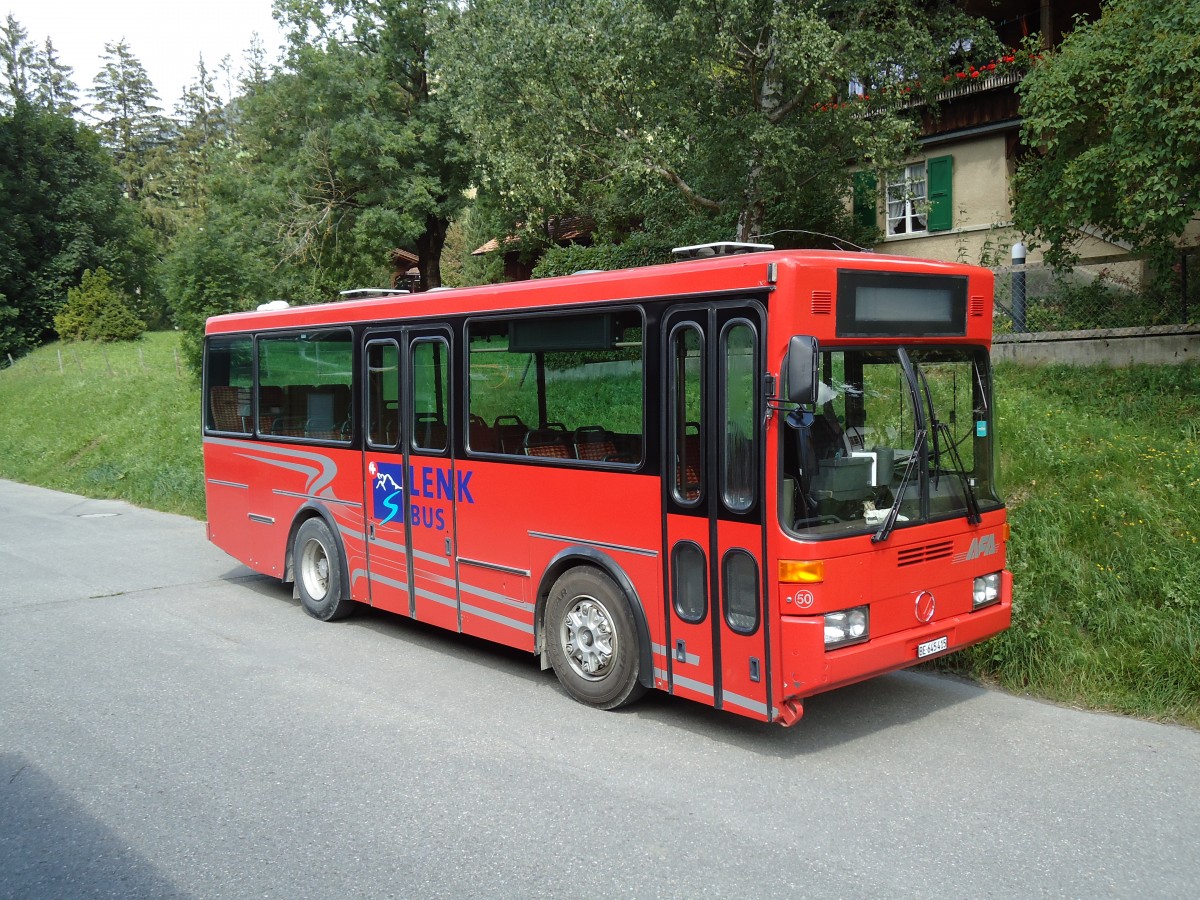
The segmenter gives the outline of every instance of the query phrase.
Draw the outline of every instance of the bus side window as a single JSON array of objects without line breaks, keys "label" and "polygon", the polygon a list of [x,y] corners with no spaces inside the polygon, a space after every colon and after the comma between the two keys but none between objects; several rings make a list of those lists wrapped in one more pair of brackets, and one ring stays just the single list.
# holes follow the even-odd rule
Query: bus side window
[{"label": "bus side window", "polygon": [[683,505],[693,506],[701,500],[704,490],[704,476],[705,466],[700,422],[704,420],[704,401],[702,390],[703,335],[698,325],[689,322],[679,325],[671,335],[670,409],[671,423],[671,459],[675,469],[671,482],[675,500]]},{"label": "bus side window", "polygon": [[398,438],[399,424],[398,391],[399,387],[398,347],[395,341],[380,341],[367,344],[367,440],[370,445],[376,447],[394,447]]},{"label": "bus side window", "polygon": [[721,386],[721,420],[724,430],[720,470],[722,502],[730,511],[746,512],[754,505],[756,498],[755,462],[757,455],[756,333],[753,325],[745,319],[738,319],[726,324],[721,333],[721,349],[724,369]]},{"label": "bus side window", "polygon": [[207,396],[205,406],[205,426],[210,431],[247,434],[253,430],[253,417],[251,391],[253,380],[253,358],[252,341],[249,336],[217,336],[208,339],[205,348],[205,367]]}]

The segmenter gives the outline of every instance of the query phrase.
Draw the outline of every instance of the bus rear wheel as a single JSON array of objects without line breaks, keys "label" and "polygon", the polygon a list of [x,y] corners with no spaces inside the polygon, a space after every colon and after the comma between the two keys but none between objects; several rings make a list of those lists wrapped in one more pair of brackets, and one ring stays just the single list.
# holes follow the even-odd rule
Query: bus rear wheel
[{"label": "bus rear wheel", "polygon": [[304,522],[297,531],[293,546],[293,560],[296,588],[304,610],[310,615],[322,621],[331,621],[346,616],[353,607],[342,583],[342,565],[340,545],[324,521],[317,517]]},{"label": "bus rear wheel", "polygon": [[551,664],[560,682],[571,696],[582,703],[601,709],[613,709],[635,701],[645,690],[639,682],[639,650],[637,634],[627,598],[610,576],[591,568],[576,568],[565,573],[555,584],[548,599],[545,622],[545,639]]}]

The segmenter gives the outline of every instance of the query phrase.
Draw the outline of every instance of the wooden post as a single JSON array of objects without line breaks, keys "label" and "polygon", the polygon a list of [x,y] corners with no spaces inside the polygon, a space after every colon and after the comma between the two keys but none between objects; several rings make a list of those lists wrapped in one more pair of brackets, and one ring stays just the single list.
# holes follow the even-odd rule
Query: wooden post
[{"label": "wooden post", "polygon": [[65,375],[65,371],[62,357],[61,348],[57,348],[57,354],[58,362],[60,370],[60,375]]}]

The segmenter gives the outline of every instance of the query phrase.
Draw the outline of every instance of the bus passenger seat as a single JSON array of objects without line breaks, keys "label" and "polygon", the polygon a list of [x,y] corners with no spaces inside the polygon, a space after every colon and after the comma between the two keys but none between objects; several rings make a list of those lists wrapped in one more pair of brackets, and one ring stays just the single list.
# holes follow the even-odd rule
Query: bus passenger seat
[{"label": "bus passenger seat", "polygon": [[244,432],[248,430],[245,424],[249,421],[250,409],[249,389],[232,386],[215,385],[210,388],[210,401],[212,416],[212,426],[214,430],[228,432]]},{"label": "bus passenger seat", "polygon": [[509,454],[522,455],[524,438],[530,430],[528,426],[518,416],[510,415],[508,416],[497,416],[493,424],[498,439],[500,452]]},{"label": "bus passenger seat", "polygon": [[468,441],[470,449],[477,452],[495,452],[500,450],[496,433],[483,418],[472,413],[469,418],[468,435]]},{"label": "bus passenger seat", "polygon": [[580,460],[599,461],[612,461],[616,459],[618,454],[612,434],[601,426],[586,426],[576,429],[573,435],[575,454]]},{"label": "bus passenger seat", "polygon": [[568,459],[573,458],[573,454],[565,439],[565,432],[554,429],[536,429],[526,435],[523,442],[525,455],[531,456]]}]

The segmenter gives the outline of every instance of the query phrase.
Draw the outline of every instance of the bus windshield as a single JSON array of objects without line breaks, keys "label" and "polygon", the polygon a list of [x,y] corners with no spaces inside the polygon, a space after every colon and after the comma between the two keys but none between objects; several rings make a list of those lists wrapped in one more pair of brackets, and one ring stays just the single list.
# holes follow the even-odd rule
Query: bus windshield
[{"label": "bus windshield", "polygon": [[783,495],[780,507],[784,525],[800,536],[819,537],[871,532],[876,540],[886,540],[894,528],[955,516],[977,519],[980,511],[1000,506],[994,483],[994,441],[990,375],[986,353],[980,348],[939,346],[828,350],[821,353],[818,403],[795,411],[784,420]]}]

